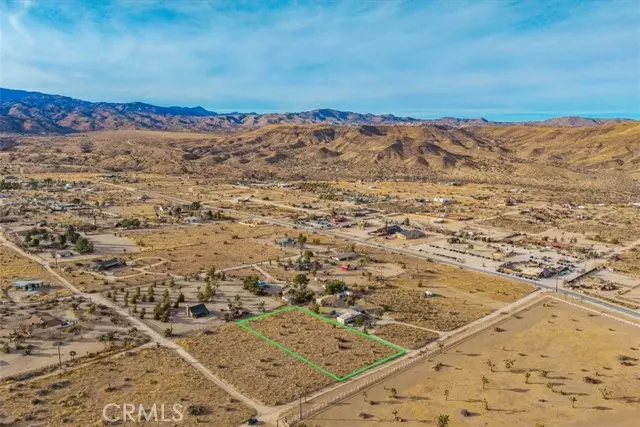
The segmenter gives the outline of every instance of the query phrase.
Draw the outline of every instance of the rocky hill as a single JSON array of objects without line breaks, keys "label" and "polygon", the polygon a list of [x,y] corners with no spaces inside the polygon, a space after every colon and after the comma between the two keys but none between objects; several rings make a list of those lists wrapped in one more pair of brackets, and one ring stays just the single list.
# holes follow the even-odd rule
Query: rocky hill
[{"label": "rocky hill", "polygon": [[[277,124],[329,124],[350,126],[395,124],[410,125],[432,125],[462,128],[487,125],[511,127],[512,123],[490,122],[484,119],[466,119],[447,117],[431,120],[426,120],[390,115],[365,114],[328,109],[320,109],[295,113],[228,113],[222,114],[206,110],[202,107],[161,107],[143,103],[119,103],[89,102],[63,96],[0,88],[0,132],[16,134],[66,134],[79,132],[128,129],[203,132],[234,132]],[[521,125],[564,127],[587,127],[629,121],[625,119],[596,119],[577,117],[563,117],[540,122],[526,122]]]},{"label": "rocky hill", "polygon": [[581,128],[557,128],[526,126],[475,126],[462,128],[428,125],[371,125],[349,126],[325,125],[271,125],[235,133],[209,133],[124,130],[37,136],[4,136],[4,149],[0,148],[0,161],[40,167],[45,171],[144,172],[164,174],[192,174],[205,177],[242,178],[263,180],[280,179],[330,180],[335,179],[417,179],[510,184],[528,186],[536,185],[579,192],[595,188],[606,193],[629,192],[640,195],[640,122]]}]

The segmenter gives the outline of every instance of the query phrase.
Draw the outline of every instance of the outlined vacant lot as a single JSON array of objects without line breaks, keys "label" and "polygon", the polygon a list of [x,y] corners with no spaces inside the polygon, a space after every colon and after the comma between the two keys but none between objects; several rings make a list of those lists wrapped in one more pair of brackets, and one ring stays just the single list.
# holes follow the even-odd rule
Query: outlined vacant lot
[{"label": "outlined vacant lot", "polygon": [[239,326],[337,381],[343,381],[365,371],[405,354],[406,350],[401,347],[324,317],[302,307],[291,306],[258,316],[236,322]]}]

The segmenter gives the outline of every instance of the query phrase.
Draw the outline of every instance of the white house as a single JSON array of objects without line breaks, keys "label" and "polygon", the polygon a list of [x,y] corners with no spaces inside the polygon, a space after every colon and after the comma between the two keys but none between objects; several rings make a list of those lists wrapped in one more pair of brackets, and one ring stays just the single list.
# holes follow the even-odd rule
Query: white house
[{"label": "white house", "polygon": [[353,322],[358,318],[362,317],[364,315],[363,314],[357,311],[353,310],[348,310],[340,314],[336,319],[338,323],[346,325]]}]

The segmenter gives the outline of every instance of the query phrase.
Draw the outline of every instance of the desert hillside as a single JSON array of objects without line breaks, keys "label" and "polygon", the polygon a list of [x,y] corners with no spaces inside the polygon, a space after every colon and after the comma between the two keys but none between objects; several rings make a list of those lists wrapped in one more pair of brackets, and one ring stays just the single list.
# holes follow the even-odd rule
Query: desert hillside
[{"label": "desert hillside", "polygon": [[341,126],[329,125],[272,125],[237,133],[197,133],[142,131],[113,131],[81,133],[61,136],[15,136],[3,138],[1,156],[13,161],[55,168],[88,168],[106,171],[147,171],[165,173],[225,174],[229,176],[256,179],[284,178],[295,179],[373,178],[388,177],[506,183],[534,185],[555,185],[605,188],[613,191],[623,188],[637,189],[640,176],[640,123],[626,123],[586,128],[555,128],[524,126],[484,126],[461,128],[428,125],[416,126],[386,125]]}]

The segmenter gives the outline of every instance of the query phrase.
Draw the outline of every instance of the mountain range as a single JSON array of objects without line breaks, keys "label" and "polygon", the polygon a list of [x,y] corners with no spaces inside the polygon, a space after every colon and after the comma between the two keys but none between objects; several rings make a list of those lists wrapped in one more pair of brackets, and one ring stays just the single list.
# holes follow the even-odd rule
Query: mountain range
[{"label": "mountain range", "polygon": [[351,126],[370,125],[432,125],[459,128],[483,126],[511,126],[515,125],[557,127],[588,127],[634,121],[621,118],[603,119],[572,116],[548,119],[543,121],[514,122],[495,122],[480,118],[475,119],[448,117],[436,119],[420,119],[409,117],[400,117],[389,114],[380,115],[341,111],[333,109],[321,109],[292,113],[219,113],[210,111],[202,107],[163,107],[139,102],[125,103],[90,102],[59,95],[0,88],[0,132],[15,134],[67,134],[80,132],[127,129],[202,132],[232,132],[254,129],[269,125],[280,124],[302,125],[315,124],[325,124]]}]

